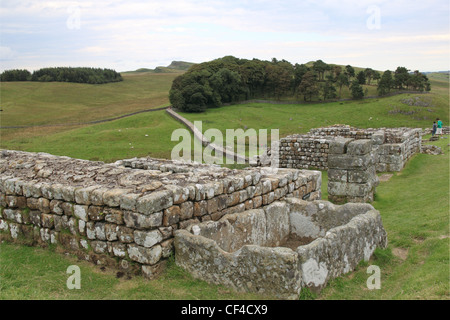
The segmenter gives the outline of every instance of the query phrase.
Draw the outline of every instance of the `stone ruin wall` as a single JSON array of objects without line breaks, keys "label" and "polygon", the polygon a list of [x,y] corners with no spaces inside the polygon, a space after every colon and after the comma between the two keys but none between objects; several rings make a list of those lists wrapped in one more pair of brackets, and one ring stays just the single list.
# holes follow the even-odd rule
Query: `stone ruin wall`
[{"label": "stone ruin wall", "polygon": [[313,200],[321,198],[321,172],[315,171],[280,169],[275,173],[268,172],[266,168],[235,170],[200,164],[195,165],[147,158],[126,160],[111,164],[81,160],[44,154],[2,150],[0,156],[0,239],[30,245],[48,246],[53,245],[65,252],[71,252],[80,258],[97,264],[116,267],[127,273],[142,273],[151,279],[163,270],[168,257],[173,253],[174,232],[199,222],[216,221],[226,214],[231,214],[264,207],[275,201],[283,199],[288,196]]},{"label": "stone ruin wall", "polygon": [[[331,127],[312,129],[308,134],[300,135],[291,135],[284,138],[280,139],[279,154],[279,164],[280,168],[292,168],[305,169],[312,168],[322,170],[328,170],[328,160],[330,145],[331,142],[338,137],[358,140],[363,139],[368,139],[372,141],[375,165],[377,172],[384,172],[401,171],[406,163],[414,154],[419,153],[421,149],[422,133],[422,129],[401,128],[359,129],[348,126],[337,125]],[[261,159],[256,160],[257,165],[263,165]]]},{"label": "stone ruin wall", "polygon": [[369,204],[351,203],[336,205],[326,201],[305,201],[293,198],[287,198],[283,201],[277,201],[263,208],[225,216],[218,221],[195,224],[184,230],[177,230],[175,234],[176,263],[196,277],[215,284],[221,284],[239,291],[264,293],[282,299],[298,299],[301,289],[306,287],[316,293],[325,287],[328,281],[351,271],[362,261],[368,261],[376,248],[387,248],[387,234],[382,224],[380,213]]},{"label": "stone ruin wall", "polygon": [[366,139],[361,139],[357,140],[350,138],[343,138],[339,137],[330,142],[330,149],[328,165],[328,183],[327,187],[328,193],[328,199],[334,203],[357,202],[373,202],[375,190],[379,183],[379,179],[376,173],[375,162],[372,140]]}]

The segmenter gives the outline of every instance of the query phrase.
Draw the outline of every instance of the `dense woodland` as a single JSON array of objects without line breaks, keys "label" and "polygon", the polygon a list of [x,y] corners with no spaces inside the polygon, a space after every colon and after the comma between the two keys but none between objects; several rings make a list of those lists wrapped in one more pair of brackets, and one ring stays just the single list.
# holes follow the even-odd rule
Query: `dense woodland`
[{"label": "dense woodland", "polygon": [[50,82],[54,81],[61,82],[73,82],[77,83],[100,84],[122,81],[122,76],[117,72],[110,69],[92,68],[80,67],[76,68],[66,67],[58,67],[54,68],[44,68],[31,73],[27,70],[21,70],[17,69],[4,71],[0,76],[0,81],[33,81]]},{"label": "dense woodland", "polygon": [[378,95],[385,95],[393,91],[403,90],[424,91],[430,91],[430,82],[426,76],[418,71],[412,73],[404,67],[399,67],[393,72],[389,70],[382,73],[368,68],[356,72],[354,67],[349,65],[345,67],[328,64],[320,60],[306,64],[293,64],[285,60],[262,61],[257,59],[250,60],[237,58],[232,56],[227,56],[222,58],[192,66],[188,71],[174,80],[169,95],[171,104],[176,108],[189,112],[202,112],[208,108],[219,107],[224,104],[253,99],[272,99],[293,98],[308,101],[336,100],[341,98],[343,87],[349,87],[352,99],[362,99],[365,95],[363,85],[377,86]]}]

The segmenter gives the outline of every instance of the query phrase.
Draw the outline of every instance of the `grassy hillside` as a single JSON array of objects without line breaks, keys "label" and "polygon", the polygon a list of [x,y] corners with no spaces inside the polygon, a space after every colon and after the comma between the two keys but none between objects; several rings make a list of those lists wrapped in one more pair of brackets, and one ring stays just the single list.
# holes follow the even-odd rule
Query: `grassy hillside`
[{"label": "grassy hillside", "polygon": [[1,103],[2,107],[1,118],[1,126],[42,125],[93,121],[146,109],[155,108],[168,103],[168,93],[172,81],[179,74],[156,74],[150,75],[134,74],[124,76],[124,82],[97,85],[53,82],[48,83],[38,82],[6,82],[1,84]]},{"label": "grassy hillside", "polygon": [[[204,130],[211,128],[218,128],[225,134],[226,129],[249,128],[258,129],[280,129],[280,136],[296,133],[304,133],[313,128],[341,123],[363,128],[372,127],[398,127],[402,126],[426,128],[431,126],[434,119],[439,116],[445,124],[449,124],[449,113],[448,104],[449,98],[448,83],[433,80],[431,93],[418,95],[406,94],[385,98],[327,103],[317,103],[296,105],[268,104],[246,104],[210,109],[200,114],[182,114],[191,121],[202,121]],[[182,125],[160,111],[138,115],[104,124],[83,126],[43,127],[23,129],[2,129],[1,148],[34,151],[40,151],[86,159],[112,161],[121,158],[147,155],[168,158],[172,148],[176,143],[170,142],[171,132]],[[125,76],[124,87],[118,87],[123,83],[100,86],[99,90],[106,92],[104,100],[99,100],[97,106],[92,100],[97,93],[91,88],[81,84],[85,95],[76,95],[77,84],[40,84],[48,91],[38,91],[30,89],[30,84],[13,83],[9,89],[3,89],[10,96],[9,101],[16,107],[6,107],[2,114],[1,125],[5,126],[11,124],[45,124],[102,119],[125,113],[168,104],[167,94],[172,74],[166,75],[148,74]],[[429,107],[410,106],[401,101],[407,99],[417,99],[429,103]],[[17,99],[12,99],[13,87],[23,89],[29,94]],[[65,103],[64,113],[56,111],[58,105]],[[61,86],[61,92],[53,96],[49,93]],[[34,113],[28,110],[41,110],[46,116]],[[32,98],[36,99],[35,106],[30,107]],[[64,102],[64,93],[68,98]],[[102,114],[97,108],[104,110]],[[15,91],[16,95],[20,96],[19,92]]]},{"label": "grassy hillside", "polygon": [[46,137],[50,135],[81,127],[74,124],[111,118],[138,111],[161,107],[169,104],[168,94],[172,81],[181,73],[163,74],[138,73],[123,75],[124,82],[98,85],[66,83],[16,82],[10,82],[2,83],[0,89],[1,104],[0,121],[1,126],[60,125],[64,126],[41,127],[22,129],[0,129],[2,148],[9,140]]},{"label": "grassy hillside", "polygon": [[195,63],[186,62],[182,61],[172,61],[170,65],[165,67],[163,66],[159,66],[154,69],[145,68],[141,68],[134,71],[129,71],[123,72],[121,73],[126,75],[129,74],[152,73],[177,73],[187,71],[190,67],[194,65]]}]

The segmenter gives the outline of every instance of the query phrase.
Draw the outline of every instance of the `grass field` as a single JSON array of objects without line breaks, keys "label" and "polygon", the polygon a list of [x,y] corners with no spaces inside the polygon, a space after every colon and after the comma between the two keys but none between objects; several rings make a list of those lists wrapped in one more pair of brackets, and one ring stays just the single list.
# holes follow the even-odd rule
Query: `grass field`
[{"label": "grass field", "polygon": [[169,105],[168,94],[173,79],[181,73],[156,74],[136,73],[123,75],[124,81],[120,82],[98,85],[53,82],[49,83],[37,82],[2,82],[0,88],[1,105],[0,120],[1,126],[23,126],[56,125],[65,124],[65,126],[54,126],[1,130],[2,143],[11,139],[24,138],[22,139],[44,137],[56,133],[68,131],[82,127],[74,124],[83,123],[111,118],[138,111]]},{"label": "grass field", "polygon": [[[316,296],[304,291],[302,299],[449,299],[449,139],[442,139],[434,143],[442,148],[445,154],[438,156],[416,154],[401,173],[397,173],[387,182],[382,182],[377,189],[373,205],[381,214],[384,226],[388,233],[389,245],[386,250],[377,250],[372,260],[359,266],[356,271],[332,281],[322,293]],[[115,273],[49,250],[2,243],[0,247],[0,299],[263,299],[268,297],[235,293],[225,287],[209,285],[194,279],[172,262],[161,278],[155,281],[147,281],[140,277],[128,280],[116,278]],[[250,104],[211,109],[202,114],[182,114],[190,120],[202,120],[204,129],[217,128],[221,130],[241,128],[268,129],[280,129],[280,136],[306,132],[311,128],[341,123],[363,128],[372,127],[430,127],[436,117],[442,118],[446,126],[449,121],[449,89],[447,79],[432,78],[432,93],[424,95],[405,95],[359,101],[294,105]],[[85,126],[41,127],[26,129],[2,129],[0,148],[45,152],[85,159],[108,161],[145,155],[168,158],[172,148],[177,142],[170,141],[173,130],[183,127],[163,111],[155,111],[101,124]],[[102,106],[103,112],[91,113],[97,107],[93,102],[98,89],[84,88],[83,94],[76,94],[80,84],[32,84],[48,86],[44,92],[23,83],[13,83],[7,89],[2,82],[2,104],[1,125],[20,124],[47,124],[81,119],[86,122],[168,104],[167,93],[172,75],[155,79],[162,74],[142,74],[126,77],[124,82],[100,88],[106,91]],[[68,290],[66,268],[74,263],[82,269],[82,290]],[[378,265],[382,273],[382,290],[368,290],[366,285],[368,265]],[[430,107],[410,107],[400,100],[417,96],[430,102]],[[47,116],[36,114],[27,106],[36,105],[47,112]],[[411,114],[388,113],[395,108],[415,112]],[[326,172],[324,172],[324,196],[326,200]],[[58,105],[66,106],[62,112]]]},{"label": "grass field", "polygon": [[[304,133],[313,128],[340,123],[362,128],[375,127],[431,127],[433,120],[439,117],[448,125],[449,119],[448,103],[449,99],[448,82],[434,80],[432,93],[419,95],[406,94],[385,98],[341,102],[292,105],[258,104],[244,104],[212,109],[200,114],[181,114],[191,121],[202,121],[204,130],[211,128],[217,128],[225,134],[226,129],[280,129],[280,137],[295,133]],[[170,141],[172,130],[183,126],[161,111],[156,111],[97,125],[53,127],[36,127],[24,129],[1,129],[0,148],[9,149],[46,152],[91,160],[113,161],[122,158],[145,156],[169,158],[172,147],[177,143]],[[135,95],[146,101],[142,96],[158,96],[157,102],[147,104],[135,102],[137,107],[129,107],[121,112],[118,105],[114,112],[110,110],[101,116],[95,113],[91,114],[91,110],[96,108],[93,104],[85,106],[80,110],[67,112],[73,116],[77,113],[79,118],[85,113],[85,121],[102,119],[148,108],[168,105],[167,91],[170,86],[169,81],[174,74],[170,74],[165,78],[161,78],[161,74],[147,74],[128,76],[123,83],[108,84],[111,95],[109,99],[120,96],[136,83],[136,87],[130,94],[130,99]],[[35,123],[56,123],[69,120],[65,111],[49,113],[44,122],[35,118]],[[418,97],[422,101],[429,102],[430,107],[412,107],[405,104],[401,100]],[[8,115],[8,109],[1,113],[1,126],[9,125],[8,119],[14,118],[19,119],[19,115]],[[44,85],[67,86],[79,84],[44,83]],[[116,85],[122,85],[126,87],[115,92],[111,88]],[[146,86],[157,93],[144,94],[140,91],[146,91]],[[409,114],[396,113],[392,115],[392,110],[402,110]],[[13,122],[24,124],[29,123],[30,119]],[[7,95],[2,101],[15,100]],[[153,89],[148,83],[158,83]],[[75,109],[76,102],[68,103]],[[88,93],[83,99],[90,101]],[[12,83],[18,87],[22,83]],[[32,84],[27,83],[22,85],[26,87]],[[22,109],[22,115],[28,113]],[[60,92],[60,99],[65,96]],[[125,106],[127,101],[121,100]],[[33,96],[38,101],[39,97]]]}]

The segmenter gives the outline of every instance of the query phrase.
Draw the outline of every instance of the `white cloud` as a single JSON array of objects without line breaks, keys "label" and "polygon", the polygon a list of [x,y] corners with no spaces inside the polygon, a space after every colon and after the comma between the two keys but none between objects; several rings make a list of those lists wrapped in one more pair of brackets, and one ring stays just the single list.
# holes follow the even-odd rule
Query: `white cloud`
[{"label": "white cloud", "polygon": [[0,46],[0,60],[10,60],[14,59],[17,55],[10,47]]},{"label": "white cloud", "polygon": [[[123,71],[129,68],[152,67],[175,60],[199,62],[231,54],[243,58],[270,59],[274,57],[300,63],[321,58],[332,63],[344,63],[386,69],[393,64],[407,62],[419,69],[435,68],[439,69],[448,68],[449,36],[442,26],[448,25],[449,4],[447,0],[411,1],[401,0],[318,1],[312,0],[288,1],[249,0],[245,1],[205,0],[129,1],[120,0],[79,1],[52,1],[2,0],[0,7],[0,23],[3,45],[10,50],[2,49],[1,54],[13,59],[18,68],[26,64],[63,63],[68,64],[96,63]],[[370,30],[366,23],[369,16],[367,10],[371,5],[380,8],[381,24],[379,30]],[[33,63],[29,60],[32,55],[36,57]],[[433,52],[433,61],[427,58]]]}]

